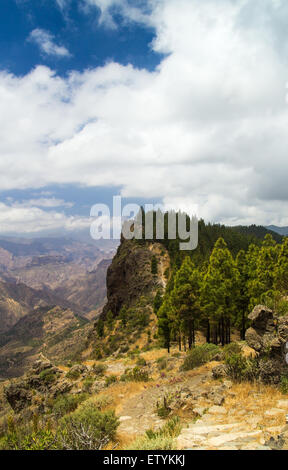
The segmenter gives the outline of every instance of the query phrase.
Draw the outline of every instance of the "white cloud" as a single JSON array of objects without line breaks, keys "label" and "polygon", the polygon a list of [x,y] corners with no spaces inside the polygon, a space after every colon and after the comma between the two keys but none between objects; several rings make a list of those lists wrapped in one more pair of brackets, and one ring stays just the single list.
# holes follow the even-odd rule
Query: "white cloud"
[{"label": "white cloud", "polygon": [[23,234],[45,232],[62,231],[69,232],[90,227],[92,219],[78,216],[66,216],[63,212],[51,211],[48,212],[38,207],[25,205],[16,203],[8,204],[0,202],[0,225],[2,234]]},{"label": "white cloud", "polygon": [[[41,52],[47,55],[55,56],[60,57],[68,57],[71,55],[66,47],[57,45],[54,40],[54,36],[47,31],[39,28],[33,30],[30,34],[28,39],[36,44],[40,48]],[[64,8],[64,3],[63,6]]]},{"label": "white cloud", "polygon": [[[256,0],[151,0],[152,12],[149,17],[149,23],[154,25],[156,34],[152,47],[157,51],[167,54],[155,72],[151,72],[113,63],[81,73],[73,72],[66,78],[60,77],[47,68],[40,66],[24,77],[16,77],[6,72],[0,73],[0,184],[3,189],[34,188],[57,183],[68,183],[86,185],[123,186],[122,194],[126,196],[161,197],[167,205],[198,208],[198,215],[207,219],[230,223],[263,223],[288,224],[287,212],[288,188],[286,177],[288,170],[287,150],[288,146],[288,111],[286,98],[288,77],[287,50],[288,5],[286,1]],[[111,5],[118,3],[132,21],[129,2],[94,0],[104,13],[111,11]],[[139,9],[139,15],[148,15]]]},{"label": "white cloud", "polygon": [[71,1],[69,0],[56,0],[56,3],[62,11],[64,9],[68,6],[66,5]]},{"label": "white cloud", "polygon": [[53,198],[55,197],[49,198],[40,197],[40,198],[31,199],[19,202],[15,201],[13,201],[15,206],[16,205],[19,207],[31,207],[36,206],[34,207],[52,208],[57,207],[70,208],[74,206],[74,203],[70,202],[67,202],[61,199]]},{"label": "white cloud", "polygon": [[118,27],[113,18],[113,11],[121,14],[122,18],[127,21],[147,24],[151,24],[151,17],[147,11],[147,5],[149,2],[133,0],[133,2],[126,0],[83,0],[83,4],[87,7],[85,8],[98,7],[101,13],[99,23],[104,25],[109,28],[114,29]]}]

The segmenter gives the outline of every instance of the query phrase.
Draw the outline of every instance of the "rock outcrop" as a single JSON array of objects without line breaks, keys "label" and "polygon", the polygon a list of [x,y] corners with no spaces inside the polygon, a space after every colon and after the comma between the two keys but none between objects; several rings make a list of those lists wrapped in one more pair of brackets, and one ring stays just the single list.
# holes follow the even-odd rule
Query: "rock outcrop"
[{"label": "rock outcrop", "polygon": [[135,300],[139,300],[141,296],[151,291],[154,285],[155,281],[151,272],[151,262],[153,254],[145,244],[139,244],[134,241],[131,241],[122,239],[121,243],[115,256],[107,272],[107,302],[103,310],[104,318],[108,311],[112,312],[114,316],[118,315],[123,305],[131,305]]},{"label": "rock outcrop", "polygon": [[259,378],[262,382],[275,384],[279,383],[282,374],[288,371],[288,367],[285,361],[285,346],[288,340],[288,316],[278,317],[268,307],[258,304],[248,317],[252,323],[251,327],[247,331],[245,337],[248,346],[258,353]]}]

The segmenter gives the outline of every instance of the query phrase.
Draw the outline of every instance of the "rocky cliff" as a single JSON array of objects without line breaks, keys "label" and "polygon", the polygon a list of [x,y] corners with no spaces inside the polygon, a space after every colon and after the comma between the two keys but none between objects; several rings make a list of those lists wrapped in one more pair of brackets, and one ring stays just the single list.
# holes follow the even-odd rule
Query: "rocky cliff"
[{"label": "rocky cliff", "polygon": [[103,310],[104,318],[108,311],[112,312],[114,316],[118,315],[123,305],[129,306],[142,296],[150,292],[155,286],[155,279],[151,271],[151,265],[153,253],[148,244],[140,245],[133,241],[122,240],[117,252],[107,272],[107,302]]},{"label": "rocky cliff", "polygon": [[279,383],[283,374],[288,374],[288,365],[286,361],[286,355],[288,352],[288,316],[279,317],[270,309],[263,305],[259,305],[250,313],[249,318],[252,324],[250,328],[246,332],[245,338],[248,346],[254,350],[258,359],[258,368],[259,378],[262,382],[275,384]]},{"label": "rocky cliff", "polygon": [[[153,309],[153,301],[157,290],[165,289],[170,268],[170,258],[168,252],[161,244],[154,242],[139,243],[134,240],[126,240],[122,239],[119,248],[110,265],[107,272],[107,301],[100,316],[101,320],[104,320],[104,329],[99,331],[99,321],[95,323],[94,329],[89,336],[88,343],[94,354],[97,350],[97,357],[120,353],[140,343],[146,345],[151,341],[157,329],[156,325],[157,321]],[[123,319],[123,307],[125,312]]]}]

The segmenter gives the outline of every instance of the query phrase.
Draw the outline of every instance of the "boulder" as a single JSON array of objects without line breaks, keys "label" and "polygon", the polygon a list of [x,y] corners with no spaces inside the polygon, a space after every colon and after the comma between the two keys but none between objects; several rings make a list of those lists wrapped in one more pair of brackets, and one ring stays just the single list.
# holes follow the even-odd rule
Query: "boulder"
[{"label": "boulder", "polygon": [[30,406],[32,399],[32,394],[27,385],[26,381],[20,382],[16,382],[12,383],[5,388],[4,391],[5,396],[12,409],[17,413],[23,410],[25,407]]},{"label": "boulder", "polygon": [[284,360],[282,360],[275,358],[264,358],[259,360],[259,377],[260,381],[266,384],[272,384],[276,385],[279,384],[284,367]]},{"label": "boulder", "polygon": [[246,330],[245,339],[250,348],[258,352],[260,352],[263,346],[262,339],[262,335],[260,335],[254,328],[250,328]]},{"label": "boulder", "polygon": [[245,339],[249,347],[260,353],[265,347],[267,349],[270,345],[275,336],[276,329],[272,310],[262,305],[257,305],[248,317],[252,321],[252,326],[246,332]]},{"label": "boulder", "polygon": [[218,406],[222,406],[225,401],[225,399],[223,395],[217,394],[216,394],[213,399],[213,404]]},{"label": "boulder", "polygon": [[50,394],[54,399],[57,395],[61,394],[64,394],[70,391],[72,387],[72,383],[67,380],[64,379],[59,381],[50,389]]},{"label": "boulder", "polygon": [[53,367],[53,364],[47,359],[43,356],[43,360],[42,358],[35,361],[33,365],[32,364],[32,369],[31,373],[34,374],[38,375],[45,370]]},{"label": "boulder", "polygon": [[257,329],[265,332],[269,330],[268,329],[272,328],[272,332],[274,327],[273,318],[273,314],[272,310],[267,307],[262,305],[259,305],[254,308],[254,310],[249,314],[248,318],[252,321],[252,326]]},{"label": "boulder", "polygon": [[278,384],[281,379],[281,375],[288,369],[284,359],[284,346],[288,339],[288,315],[280,318],[273,314],[272,310],[262,305],[257,305],[248,317],[252,323],[251,327],[246,332],[245,338],[249,347],[257,353],[258,361],[258,375],[261,382],[269,384]]},{"label": "boulder", "polygon": [[288,425],[285,425],[282,429],[280,433],[275,437],[270,437],[270,439],[266,441],[265,445],[269,447],[273,450],[288,450]]},{"label": "boulder", "polygon": [[219,364],[221,365],[218,365],[212,369],[212,374],[214,379],[216,379],[223,378],[227,376],[227,367],[223,364]]}]

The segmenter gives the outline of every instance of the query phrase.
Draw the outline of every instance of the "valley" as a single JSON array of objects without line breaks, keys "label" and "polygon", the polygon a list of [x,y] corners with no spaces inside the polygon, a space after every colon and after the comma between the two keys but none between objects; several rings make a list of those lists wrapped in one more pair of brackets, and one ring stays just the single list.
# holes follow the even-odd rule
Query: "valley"
[{"label": "valley", "polygon": [[[0,446],[6,449],[143,450],[271,450],[288,448],[288,433],[286,423],[288,404],[287,367],[282,350],[288,341],[288,319],[287,298],[277,290],[285,292],[288,275],[287,241],[262,228],[234,229],[200,222],[199,246],[194,252],[179,252],[177,240],[122,240],[113,258],[97,249],[93,260],[92,248],[65,241],[57,242],[54,249],[47,241],[21,249],[3,244],[10,254],[2,254],[0,361]],[[271,272],[272,262],[275,273],[272,277],[265,274]]]}]

